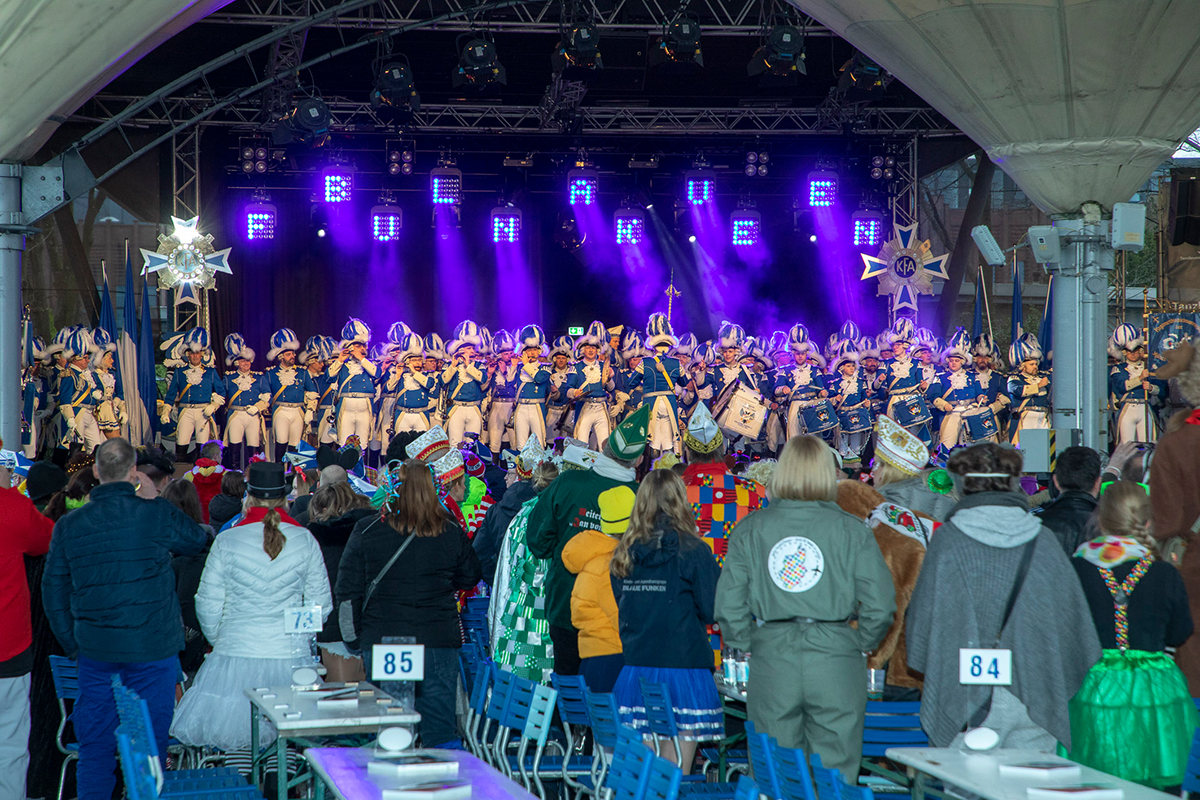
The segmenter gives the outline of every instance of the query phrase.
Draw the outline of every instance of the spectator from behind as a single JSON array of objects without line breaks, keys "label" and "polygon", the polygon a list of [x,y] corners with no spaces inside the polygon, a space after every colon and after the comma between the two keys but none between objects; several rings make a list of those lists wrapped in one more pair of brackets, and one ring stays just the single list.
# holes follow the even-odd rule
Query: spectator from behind
[{"label": "spectator from behind", "polygon": [[[308,528],[320,547],[331,587],[336,584],[337,572],[346,544],[357,523],[362,519],[375,514],[368,498],[354,491],[346,480],[320,487],[315,493],[308,509],[311,515]],[[343,642],[336,615],[331,615],[326,620],[323,630],[317,637],[322,661],[327,669],[327,679],[333,681],[365,680],[361,656],[350,653]]]},{"label": "spectator from behind", "polygon": [[336,464],[331,464],[315,473],[311,470],[297,471],[294,478],[297,482],[298,492],[304,492],[296,497],[291,506],[291,514],[298,524],[307,526],[310,520],[309,506],[315,494],[320,488],[338,483],[348,483],[348,474],[345,468]]},{"label": "spectator from behind", "polygon": [[[1019,487],[1022,459],[1020,451],[988,442],[953,451],[947,465],[963,495],[931,540],[907,612],[905,628],[909,666],[925,675],[921,712],[922,725],[934,747],[958,745],[964,728],[986,726],[1000,734],[999,747],[1055,752],[1058,741],[1071,748],[1068,702],[1102,652],[1080,583],[1055,536],[1028,512],[1027,496]],[[966,685],[959,682],[961,648],[1008,649],[1011,653],[1013,680],[1011,686]]]},{"label": "spectator from behind", "polygon": [[1096,508],[1101,476],[1101,463],[1099,454],[1091,448],[1076,446],[1064,449],[1058,456],[1052,478],[1053,485],[1059,493],[1056,498],[1035,512],[1042,524],[1054,533],[1065,553],[1069,556],[1074,555],[1078,548],[1089,539],[1089,522]]},{"label": "spectator from behind", "polygon": [[68,477],[62,468],[50,461],[39,461],[30,466],[28,472],[25,483],[27,495],[39,512],[43,512],[52,496],[66,487],[68,481]]},{"label": "spectator from behind", "polygon": [[200,553],[208,540],[201,527],[163,499],[146,500],[136,497],[134,483],[137,479],[136,452],[127,440],[117,438],[104,441],[96,451],[95,474],[100,484],[90,492],[90,501],[56,523],[43,577],[43,602],[52,630],[69,657],[77,659],[79,695],[72,718],[79,742],[78,781],[80,800],[110,800],[115,785],[117,716],[111,680],[114,674],[147,702],[159,753],[165,755],[180,666],[177,654],[185,646],[170,556]]},{"label": "spectator from behind", "polygon": [[875,460],[871,472],[874,487],[890,502],[926,515],[939,522],[944,522],[956,502],[949,487],[940,485],[939,478],[945,478],[945,472],[938,470],[925,470],[929,453],[906,452],[902,446],[891,443],[905,440],[896,432],[904,429],[888,417],[880,416],[876,423],[876,445]]},{"label": "spectator from behind", "polygon": [[213,497],[220,493],[225,468],[221,465],[223,446],[220,440],[211,440],[203,445],[194,466],[184,474],[183,479],[193,484],[198,492],[198,502],[201,512],[200,522],[209,523],[208,508]]},{"label": "spectator from behind", "polygon": [[28,745],[31,727],[30,706],[31,672],[34,665],[30,596],[25,558],[45,555],[49,548],[53,523],[37,511],[33,502],[15,489],[0,487],[0,518],[5,522],[0,528],[0,798],[25,800],[26,796],[26,775],[29,763]]},{"label": "spectator from behind", "polygon": [[[891,575],[869,527],[837,506],[837,471],[834,451],[816,436],[798,436],[786,442],[768,488],[771,506],[747,516],[734,532],[718,586],[716,612],[726,644],[752,653],[747,712],[759,731],[777,738],[781,745],[820,754],[826,766],[856,776],[861,758],[868,667],[864,654],[878,646],[893,620],[895,600]],[[848,623],[857,612],[857,629]]]},{"label": "spectator from behind", "polygon": [[209,522],[213,529],[219,531],[232,519],[239,515],[244,501],[246,487],[243,473],[233,470],[227,470],[222,474],[221,492],[210,500],[208,509],[209,515]]},{"label": "spectator from behind", "polygon": [[535,437],[531,437],[513,462],[513,474],[516,479],[504,493],[502,499],[487,510],[480,528],[476,531],[472,544],[481,562],[484,580],[490,587],[496,584],[497,564],[509,525],[525,503],[536,496],[537,492],[533,485],[533,470],[548,456]]},{"label": "spectator from behind", "polygon": [[[327,617],[332,605],[326,572],[319,547],[309,532],[296,524],[285,514],[287,487],[282,463],[255,462],[247,470],[248,495],[242,520],[214,541],[196,595],[196,612],[202,632],[214,648],[201,665],[192,688],[183,696],[171,728],[172,735],[187,745],[214,747],[228,752],[251,747],[250,730],[245,720],[251,708],[242,691],[247,687],[289,684],[296,662],[295,637],[285,631],[286,609],[319,605]],[[267,746],[276,737],[273,728],[265,722],[260,728],[260,746]],[[312,660],[305,645],[302,657]]]},{"label": "spectator from behind", "polygon": [[[1198,715],[1184,676],[1164,649],[1180,645],[1192,635],[1193,627],[1186,589],[1177,569],[1155,558],[1155,543],[1150,534],[1151,502],[1142,486],[1129,480],[1108,484],[1097,509],[1101,535],[1082,545],[1071,560],[1082,585],[1104,652],[1070,703],[1072,739],[1071,759],[1085,765],[1156,789],[1177,786],[1182,782]],[[1112,734],[1138,730],[1137,737],[1124,737],[1117,747]]]},{"label": "spectator from behind", "polygon": [[171,457],[158,448],[152,447],[138,447],[137,466],[139,473],[150,481],[151,486],[146,486],[144,480],[138,492],[140,496],[149,497],[149,492],[153,490],[153,496],[158,496],[167,483],[174,478],[174,462]]},{"label": "spectator from behind", "polygon": [[[181,664],[185,672],[192,675],[198,669],[207,649],[207,643],[201,633],[199,622],[196,615],[195,598],[209,551],[208,545],[198,554],[177,556],[171,561],[176,578],[176,589],[182,613],[186,646],[181,655]],[[196,486],[189,480],[170,481],[164,488],[161,496],[197,523],[201,523],[200,500]],[[214,534],[212,527],[206,524],[202,524],[210,543]]]},{"label": "spectator from behind", "polygon": [[88,501],[89,494],[99,483],[93,470],[89,469],[75,472],[68,481],[66,487],[52,496],[46,505],[44,514],[55,523],[69,512],[81,507]]}]

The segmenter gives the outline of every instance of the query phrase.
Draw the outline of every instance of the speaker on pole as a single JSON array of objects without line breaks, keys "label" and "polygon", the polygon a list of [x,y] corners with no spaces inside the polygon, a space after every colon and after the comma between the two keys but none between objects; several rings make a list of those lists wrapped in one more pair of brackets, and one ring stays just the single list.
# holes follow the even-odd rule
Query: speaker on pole
[{"label": "speaker on pole", "polygon": [[1172,246],[1187,244],[1200,245],[1200,169],[1171,169],[1170,200],[1168,226]]}]

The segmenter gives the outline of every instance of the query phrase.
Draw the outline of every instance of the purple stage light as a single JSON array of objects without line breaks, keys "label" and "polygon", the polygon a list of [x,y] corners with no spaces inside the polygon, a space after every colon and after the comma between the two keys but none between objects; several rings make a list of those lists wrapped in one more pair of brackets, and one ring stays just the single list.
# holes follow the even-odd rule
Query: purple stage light
[{"label": "purple stage light", "polygon": [[324,201],[328,203],[335,203],[348,202],[351,198],[353,183],[352,174],[348,171],[340,169],[333,169],[325,172],[323,176]]},{"label": "purple stage light", "polygon": [[715,198],[715,176],[710,170],[690,170],[685,174],[686,200],[690,205],[705,205]]},{"label": "purple stage light", "polygon": [[761,223],[761,215],[755,210],[744,209],[732,213],[730,217],[731,241],[734,246],[744,247],[757,245],[760,241]]},{"label": "purple stage light", "polygon": [[626,208],[617,211],[614,215],[615,236],[617,245],[637,245],[643,241],[645,229],[645,215],[640,209]]},{"label": "purple stage light", "polygon": [[882,244],[884,228],[884,220],[880,212],[871,210],[862,210],[852,214],[852,242],[854,247],[876,247]]},{"label": "purple stage light", "polygon": [[598,174],[592,169],[574,169],[568,172],[568,197],[570,205],[594,205],[598,199]]},{"label": "purple stage light", "polygon": [[831,207],[836,200],[838,177],[837,173],[825,170],[818,170],[809,173],[807,177],[808,193],[808,203],[810,207]]},{"label": "purple stage light", "polygon": [[432,202],[436,205],[459,205],[462,201],[462,174],[459,169],[448,167],[438,167],[430,171],[431,180]]},{"label": "purple stage light", "polygon": [[521,210],[512,206],[499,206],[491,211],[493,243],[519,243],[522,224],[522,214]]},{"label": "purple stage light", "polygon": [[371,213],[373,240],[380,242],[393,242],[399,240],[403,222],[402,210],[397,206],[389,203],[373,206]]},{"label": "purple stage light", "polygon": [[263,202],[257,202],[246,205],[245,209],[246,237],[250,240],[274,239],[277,218],[277,210],[274,204]]}]

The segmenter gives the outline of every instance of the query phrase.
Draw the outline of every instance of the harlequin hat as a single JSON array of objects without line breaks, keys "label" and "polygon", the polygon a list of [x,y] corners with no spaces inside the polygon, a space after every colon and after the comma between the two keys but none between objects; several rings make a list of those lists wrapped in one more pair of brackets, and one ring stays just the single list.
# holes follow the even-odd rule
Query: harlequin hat
[{"label": "harlequin hat", "polygon": [[853,320],[845,320],[842,324],[838,332],[838,336],[840,340],[849,340],[857,342],[862,337],[862,333],[858,325]]},{"label": "harlequin hat", "polygon": [[790,350],[795,354],[801,354],[809,352],[812,348],[808,330],[803,324],[797,323],[788,331],[788,345]]},{"label": "harlequin hat", "polygon": [[204,351],[209,349],[209,333],[204,327],[195,327],[186,332],[184,340],[187,350],[194,352],[199,351]]},{"label": "harlequin hat", "polygon": [[622,536],[627,530],[636,496],[635,492],[629,487],[624,485],[618,485],[599,494],[597,500],[601,520],[600,529],[602,533],[611,536]]},{"label": "harlequin hat", "polygon": [[915,355],[922,350],[928,351],[932,354],[935,352],[936,338],[932,331],[927,328],[917,328],[914,334],[913,341],[912,354]]},{"label": "harlequin hat", "polygon": [[897,342],[912,343],[915,336],[915,326],[912,319],[908,317],[900,317],[896,319],[891,328],[891,341],[893,344]]},{"label": "harlequin hat", "polygon": [[46,358],[46,346],[43,339],[32,335],[32,327],[27,327],[25,340],[23,350],[23,367],[27,368]]},{"label": "harlequin hat", "polygon": [[627,461],[636,459],[642,455],[649,439],[650,405],[643,404],[615,428],[608,439],[609,447],[615,457]]},{"label": "harlequin hat", "polygon": [[984,333],[973,339],[971,346],[971,354],[974,356],[982,356],[993,357],[996,353],[996,349],[991,335]]},{"label": "harlequin hat", "polygon": [[70,334],[77,326],[68,326],[59,329],[53,338],[51,343],[45,350],[46,356],[51,356],[64,350],[66,341]]},{"label": "harlequin hat", "polygon": [[477,351],[482,351],[484,342],[479,326],[471,320],[465,320],[455,327],[451,341],[446,345],[446,349],[449,354],[453,354],[464,347],[471,346]]},{"label": "harlequin hat", "polygon": [[718,328],[718,337],[720,349],[737,348],[743,348],[746,342],[746,334],[742,326],[727,321],[723,321]]},{"label": "harlequin hat", "polygon": [[570,336],[563,335],[555,338],[549,351],[549,356],[564,355],[570,358],[574,348],[574,343]]},{"label": "harlequin hat", "polygon": [[396,321],[389,328],[387,336],[388,341],[393,344],[400,345],[403,341],[404,336],[412,333],[411,328],[405,323],[401,321]]},{"label": "harlequin hat", "polygon": [[775,365],[774,361],[764,348],[762,342],[756,337],[747,337],[742,356],[743,359],[750,358],[760,363],[767,369],[773,369]]},{"label": "harlequin hat", "polygon": [[521,353],[531,349],[537,349],[541,355],[545,355],[547,351],[545,335],[542,329],[536,325],[526,325],[518,331],[517,339]]},{"label": "harlequin hat", "polygon": [[115,353],[116,349],[116,345],[112,340],[110,335],[105,329],[97,327],[91,331],[90,335],[92,339],[92,358],[91,362],[94,366],[99,365],[106,353]]},{"label": "harlequin hat", "polygon": [[343,349],[354,343],[369,344],[371,336],[371,330],[364,322],[356,318],[350,318],[341,331],[341,340],[339,348]]},{"label": "harlequin hat", "polygon": [[271,336],[270,347],[266,355],[267,361],[275,361],[285,350],[298,351],[300,348],[300,343],[296,334],[291,328],[283,328],[278,330]]},{"label": "harlequin hat", "polygon": [[713,452],[722,444],[723,438],[720,430],[707,407],[704,403],[698,402],[683,433],[683,441],[687,448],[697,453],[706,454]]},{"label": "harlequin hat", "polygon": [[621,354],[622,359],[627,360],[637,357],[643,357],[647,354],[640,332],[634,329],[629,329],[624,333],[621,344]]},{"label": "harlequin hat", "polygon": [[178,333],[162,341],[160,345],[160,349],[165,352],[164,365],[168,368],[176,368],[184,365],[183,353],[185,348],[185,335],[182,333]]},{"label": "harlequin hat", "polygon": [[482,354],[487,355],[493,355],[496,351],[493,333],[485,326],[479,326],[479,332],[482,345],[479,349]]},{"label": "harlequin hat", "polygon": [[605,326],[599,321],[593,321],[586,330],[585,334],[577,338],[574,343],[576,354],[584,345],[590,345],[598,347],[604,346],[607,338],[607,334]]},{"label": "harlequin hat", "polygon": [[225,362],[227,366],[232,366],[237,360],[241,359],[254,360],[255,354],[253,350],[247,346],[244,339],[240,333],[231,333],[224,338],[224,346],[226,353]]},{"label": "harlequin hat", "polygon": [[492,342],[491,353],[497,356],[508,354],[518,353],[517,344],[517,339],[508,331],[502,329],[495,332],[492,337]]},{"label": "harlequin hat", "polygon": [[649,316],[646,328],[646,347],[655,348],[661,345],[665,345],[669,347],[674,347],[678,345],[678,341],[674,335],[672,327],[665,314],[661,312],[655,312]]},{"label": "harlequin hat", "polygon": [[418,335],[410,332],[405,334],[395,351],[395,355],[397,362],[402,362],[412,358],[424,359],[424,340]]},{"label": "harlequin hat", "polygon": [[405,451],[408,458],[422,460],[428,462],[441,458],[445,451],[450,449],[449,439],[444,429],[439,425],[435,425],[409,444]]},{"label": "harlequin hat", "polygon": [[440,360],[446,360],[446,349],[444,341],[440,335],[435,332],[430,332],[424,339],[424,353],[425,357]]},{"label": "harlequin hat", "polygon": [[832,358],[836,350],[837,345],[839,344],[841,340],[838,333],[834,332],[829,335],[824,348],[824,354],[827,360]]},{"label": "harlequin hat", "polygon": [[835,350],[834,356],[831,361],[832,365],[832,371],[837,372],[844,363],[851,363],[857,365],[860,359],[860,355],[853,339],[847,339],[840,342]]},{"label": "harlequin hat", "polygon": [[1042,353],[1040,345],[1035,337],[1031,334],[1026,334],[1011,345],[1009,351],[1009,361],[1015,367],[1026,361],[1032,360],[1040,362],[1042,358]]},{"label": "harlequin hat", "polygon": [[433,473],[438,482],[444,486],[448,485],[466,474],[465,463],[463,453],[456,449],[450,449],[445,455],[430,464]]},{"label": "harlequin hat", "polygon": [[771,334],[767,343],[766,349],[770,354],[775,355],[789,351],[787,334],[783,331],[776,330]]},{"label": "harlequin hat", "polygon": [[870,357],[878,360],[880,356],[880,351],[875,339],[869,336],[862,336],[858,342],[858,346],[860,361],[864,358]]},{"label": "harlequin hat", "polygon": [[880,415],[876,423],[876,456],[882,461],[909,475],[916,475],[925,467],[929,459],[929,451],[919,438],[912,434],[889,417]]},{"label": "harlequin hat", "polygon": [[1144,346],[1145,342],[1141,330],[1128,323],[1124,323],[1117,326],[1112,335],[1111,342],[1116,348],[1127,351],[1134,351]]},{"label": "harlequin hat", "polygon": [[957,357],[963,359],[966,364],[972,363],[972,350],[970,338],[966,331],[959,326],[950,336],[946,347],[942,354],[942,358]]},{"label": "harlequin hat", "polygon": [[678,337],[678,344],[675,349],[676,354],[685,358],[690,358],[695,351],[698,345],[697,339],[693,333],[687,332]]},{"label": "harlequin hat", "polygon": [[79,327],[71,332],[66,339],[64,349],[64,353],[69,361],[81,356],[88,356],[92,349],[93,345],[90,332],[85,328]]},{"label": "harlequin hat", "polygon": [[541,444],[537,436],[530,436],[514,460],[515,467],[518,474],[523,480],[531,477],[535,468],[549,458],[550,454]]}]

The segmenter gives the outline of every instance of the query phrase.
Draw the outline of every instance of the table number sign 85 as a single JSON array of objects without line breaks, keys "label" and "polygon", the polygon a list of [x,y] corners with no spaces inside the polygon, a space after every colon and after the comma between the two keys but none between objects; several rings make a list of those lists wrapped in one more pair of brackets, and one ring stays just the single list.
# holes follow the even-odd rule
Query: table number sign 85
[{"label": "table number sign 85", "polygon": [[398,680],[424,680],[424,645],[407,645],[374,645],[372,652],[372,669],[371,680],[393,681]]}]

